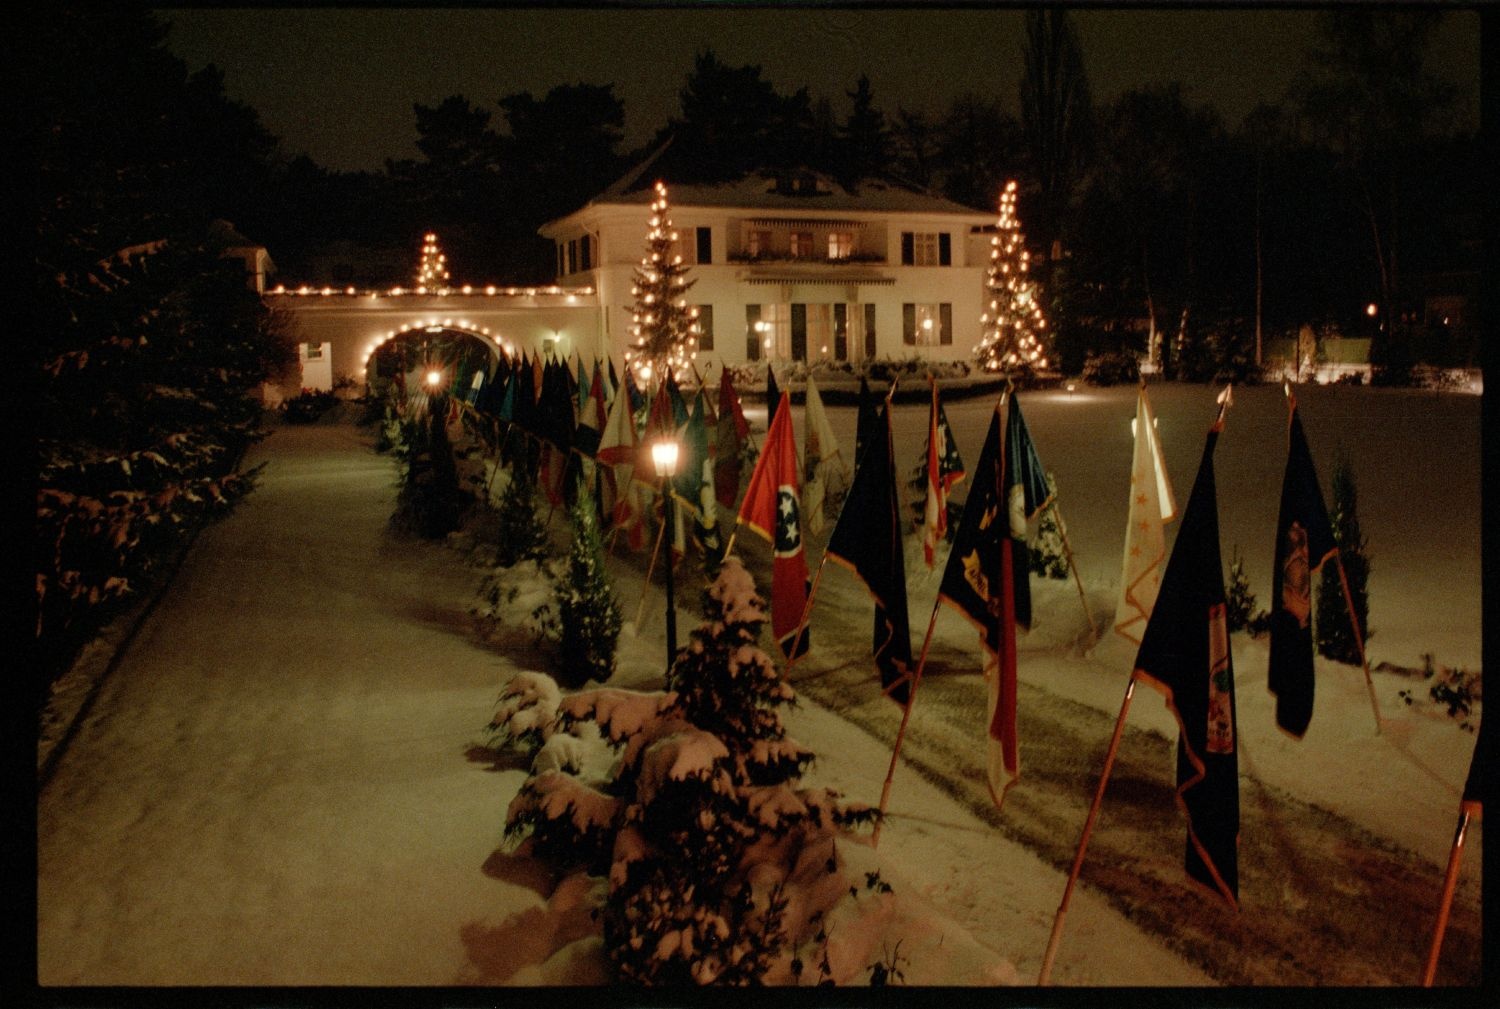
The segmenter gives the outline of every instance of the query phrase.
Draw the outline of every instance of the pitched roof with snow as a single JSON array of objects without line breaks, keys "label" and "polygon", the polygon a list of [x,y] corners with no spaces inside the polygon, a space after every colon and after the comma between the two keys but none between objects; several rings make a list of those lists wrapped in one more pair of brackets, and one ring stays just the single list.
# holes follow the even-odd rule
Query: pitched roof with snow
[{"label": "pitched roof with snow", "polygon": [[[787,211],[826,211],[847,212],[868,211],[993,217],[993,212],[969,207],[912,186],[885,179],[865,178],[850,190],[823,173],[802,169],[788,174],[767,170],[753,171],[733,181],[718,183],[674,182],[670,159],[662,157],[671,145],[670,138],[647,157],[584,206],[588,207],[611,205],[648,205],[654,197],[652,185],[659,176],[668,185],[673,206],[717,207]],[[784,185],[789,176],[797,181],[795,187]]]}]

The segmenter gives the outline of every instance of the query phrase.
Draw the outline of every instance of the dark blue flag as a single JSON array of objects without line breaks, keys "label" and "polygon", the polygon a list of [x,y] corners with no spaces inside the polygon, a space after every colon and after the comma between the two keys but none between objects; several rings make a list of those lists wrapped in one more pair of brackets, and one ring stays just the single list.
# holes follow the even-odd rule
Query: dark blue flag
[{"label": "dark blue flag", "polygon": [[906,678],[912,669],[912,661],[900,513],[888,409],[882,409],[868,436],[867,450],[858,462],[846,501],[827,546],[826,557],[850,569],[863,581],[875,604],[872,652],[880,672],[882,685],[892,698],[904,706],[910,694]]},{"label": "dark blue flag", "polygon": [[1289,396],[1288,452],[1278,517],[1273,572],[1268,688],[1276,697],[1276,724],[1297,738],[1303,737],[1311,718],[1314,700],[1314,648],[1312,628],[1312,576],[1338,549],[1294,399]]},{"label": "dark blue flag", "polygon": [[1177,797],[1189,820],[1184,866],[1189,876],[1220,894],[1233,906],[1237,906],[1239,810],[1236,719],[1233,668],[1226,618],[1226,599],[1221,562],[1213,452],[1218,435],[1218,423],[1208,434],[1202,460],[1135,664],[1135,674],[1162,691],[1180,727],[1177,755]]}]

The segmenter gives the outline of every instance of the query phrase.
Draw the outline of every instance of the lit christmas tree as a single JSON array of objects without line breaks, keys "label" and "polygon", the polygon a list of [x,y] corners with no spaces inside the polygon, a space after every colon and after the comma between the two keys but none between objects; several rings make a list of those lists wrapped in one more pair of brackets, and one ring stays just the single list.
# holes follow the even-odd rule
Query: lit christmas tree
[{"label": "lit christmas tree", "polygon": [[986,284],[989,299],[988,310],[981,317],[985,332],[974,353],[985,370],[1023,376],[1047,367],[1048,361],[1042,339],[1046,324],[1039,302],[1037,286],[1028,276],[1029,254],[1024,247],[1024,234],[1015,213],[1017,183],[1012,179],[1001,193],[997,233],[991,240],[992,249]]},{"label": "lit christmas tree", "polygon": [[446,256],[440,252],[436,233],[427,233],[424,237],[424,243],[416,280],[417,293],[434,292],[447,289],[449,277],[449,273],[446,266]]},{"label": "lit christmas tree", "polygon": [[638,381],[644,385],[665,374],[668,368],[680,375],[688,372],[690,359],[696,352],[699,329],[697,322],[698,310],[688,305],[684,295],[694,282],[686,277],[688,270],[674,247],[680,235],[673,229],[668,213],[667,190],[663,183],[657,181],[651,211],[647,251],[635,273],[632,293],[635,299],[632,327],[633,344],[625,351],[626,365],[633,369]]}]

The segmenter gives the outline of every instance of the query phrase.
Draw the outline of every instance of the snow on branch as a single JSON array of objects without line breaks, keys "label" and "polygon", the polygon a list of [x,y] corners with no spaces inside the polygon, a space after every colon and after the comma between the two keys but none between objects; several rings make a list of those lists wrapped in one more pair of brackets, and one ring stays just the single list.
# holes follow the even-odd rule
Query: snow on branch
[{"label": "snow on branch", "polygon": [[613,688],[600,688],[574,694],[562,702],[559,710],[566,722],[589,720],[597,722],[611,741],[617,744],[652,728],[677,701],[676,692],[642,692]]}]

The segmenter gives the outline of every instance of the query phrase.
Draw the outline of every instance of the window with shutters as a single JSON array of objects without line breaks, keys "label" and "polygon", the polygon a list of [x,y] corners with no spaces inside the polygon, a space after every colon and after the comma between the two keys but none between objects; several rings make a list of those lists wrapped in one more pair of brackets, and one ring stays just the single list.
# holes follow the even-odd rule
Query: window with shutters
[{"label": "window with shutters", "polygon": [[772,251],[772,232],[768,229],[752,229],[747,233],[746,251],[749,256],[753,257],[769,255]]},{"label": "window with shutters", "polygon": [[577,272],[577,240],[570,240],[567,245],[567,273],[570,274]]},{"label": "window with shutters", "polygon": [[711,228],[706,226],[696,227],[696,262],[701,265],[707,265],[712,263],[712,249]]},{"label": "window with shutters", "polygon": [[790,235],[790,255],[796,259],[803,259],[812,258],[814,245],[813,233],[809,231],[792,231]]},{"label": "window with shutters", "polygon": [[828,235],[828,256],[829,260],[846,259],[852,255],[853,249],[853,233],[849,231],[830,231]]}]

